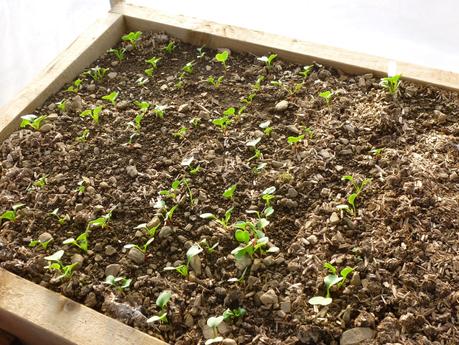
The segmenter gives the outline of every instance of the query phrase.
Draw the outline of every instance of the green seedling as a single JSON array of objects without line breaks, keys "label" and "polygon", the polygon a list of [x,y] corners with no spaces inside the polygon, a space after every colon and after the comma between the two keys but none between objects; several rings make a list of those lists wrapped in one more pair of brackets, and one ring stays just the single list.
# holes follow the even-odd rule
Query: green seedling
[{"label": "green seedling", "polygon": [[197,48],[198,56],[197,54],[197,59],[202,59],[205,55],[206,54],[204,50],[203,50],[205,47],[205,45],[199,48]]},{"label": "green seedling", "polygon": [[215,252],[217,247],[218,247],[219,243],[220,242],[216,242],[214,245],[210,246],[206,239],[204,239],[199,242],[199,243],[206,251],[207,253],[211,254]]},{"label": "green seedling", "polygon": [[244,282],[245,278],[245,275],[248,269],[248,267],[246,267],[239,278],[234,278],[236,277],[230,278],[229,277],[228,282],[235,283],[240,283]]},{"label": "green seedling", "polygon": [[227,68],[227,64],[226,63],[229,57],[229,52],[226,50],[220,53],[217,53],[215,56],[216,61],[221,63],[223,66],[226,73]]},{"label": "green seedling", "polygon": [[290,136],[287,138],[288,144],[293,145],[297,144],[303,141],[305,136],[303,133],[302,135],[296,136]]},{"label": "green seedling", "polygon": [[102,97],[102,99],[107,101],[111,103],[114,107],[115,103],[115,102],[120,92],[114,91],[109,94]]},{"label": "green seedling", "polygon": [[397,75],[385,77],[386,78],[381,78],[379,85],[385,89],[392,95],[395,97],[398,92],[398,91],[401,84],[400,78],[401,80],[401,74],[397,74]]},{"label": "green seedling", "polygon": [[212,123],[216,126],[219,127],[222,132],[226,132],[227,128],[233,121],[233,120],[229,117],[234,115],[235,109],[233,108],[228,108],[223,114],[225,115],[221,117],[213,120],[212,119]]},{"label": "green seedling", "polygon": [[136,81],[136,84],[139,86],[144,86],[147,82],[148,84],[149,78],[145,77],[141,76],[143,77],[139,77]]},{"label": "green seedling", "polygon": [[261,140],[261,138],[257,138],[246,143],[246,146],[251,147],[254,151],[254,155],[247,160],[249,161],[253,160],[262,159],[263,157],[263,155],[260,149],[259,150],[256,146]]},{"label": "green seedling", "polygon": [[167,53],[168,54],[170,54],[175,50],[176,46],[174,41],[169,41],[167,45],[163,48],[163,51]]},{"label": "green seedling", "polygon": [[222,195],[225,199],[233,200],[232,199],[233,197],[237,187],[237,183],[236,183],[227,188]]},{"label": "green seedling", "polygon": [[54,240],[51,238],[45,241],[37,240],[31,240],[29,244],[29,247],[33,248],[39,245],[44,251],[46,251],[49,244]]},{"label": "green seedling", "polygon": [[98,125],[100,120],[100,115],[103,107],[102,106],[98,106],[93,109],[88,109],[80,113],[80,117],[84,117],[89,116],[93,121],[95,125]]},{"label": "green seedling", "polygon": [[260,163],[256,166],[252,168],[252,171],[254,174],[258,174],[265,170],[266,166],[267,168],[267,164],[266,162],[262,162]]},{"label": "green seedling", "polygon": [[166,223],[168,223],[172,222],[173,215],[178,206],[178,204],[176,204],[168,210],[166,212],[164,216],[164,219]]},{"label": "green seedling", "polygon": [[21,208],[25,206],[25,204],[19,203],[14,205],[13,205],[11,210],[8,210],[1,214],[0,217],[0,221],[3,220],[14,222],[17,220],[17,211]]},{"label": "green seedling", "polygon": [[142,252],[142,253],[146,254],[147,250],[150,245],[154,240],[154,237],[150,237],[143,245],[132,244],[128,244],[124,245],[124,248],[127,249],[135,248]]},{"label": "green seedling", "polygon": [[81,250],[85,253],[89,252],[88,251],[88,233],[86,232],[82,232],[76,239],[72,237],[67,239],[63,241],[63,244],[68,245],[72,245],[79,248]]},{"label": "green seedling", "polygon": [[217,89],[221,84],[224,78],[224,76],[221,76],[216,79],[215,80],[214,76],[209,76],[207,80],[208,83],[212,85]]},{"label": "green seedling", "polygon": [[201,118],[199,117],[193,117],[189,122],[194,128],[198,127],[201,122]]},{"label": "green seedling", "polygon": [[129,279],[125,277],[116,277],[112,275],[108,275],[105,280],[104,283],[114,288],[118,291],[120,292],[125,290],[129,288],[132,282],[132,279]]},{"label": "green seedling", "polygon": [[57,280],[63,279],[71,277],[74,271],[74,270],[79,263],[77,262],[68,265],[64,265],[61,260],[64,254],[64,250],[60,250],[49,256],[44,257],[45,260],[48,261],[48,265],[44,267],[46,269],[59,272],[60,274],[57,278]]},{"label": "green seedling", "polygon": [[188,128],[186,127],[181,127],[178,131],[174,132],[173,135],[174,137],[180,139],[180,140],[184,140],[188,131]]},{"label": "green seedling", "polygon": [[40,130],[42,123],[47,117],[46,115],[37,116],[32,114],[28,114],[30,115],[25,115],[21,116],[22,120],[20,124],[20,128],[24,128],[28,126],[36,130]]},{"label": "green seedling", "polygon": [[213,214],[211,213],[204,213],[200,215],[200,218],[205,219],[209,219],[213,220],[222,226],[222,227],[227,228],[232,215],[233,207],[230,207],[225,213],[225,214],[223,218],[219,218]]},{"label": "green seedling", "polygon": [[147,223],[143,223],[138,225],[133,229],[139,230],[137,229],[143,230],[146,232],[148,237],[150,238],[155,236],[160,224],[155,225],[157,226],[148,227],[148,225]]},{"label": "green seedling", "polygon": [[189,182],[186,178],[179,180],[181,179],[174,180],[171,184],[171,188],[169,189],[162,190],[158,193],[162,196],[175,200],[177,199],[180,188],[183,184],[188,190],[189,186]]},{"label": "green seedling", "polygon": [[113,209],[106,214],[100,217],[93,220],[89,221],[86,227],[86,232],[88,232],[90,230],[97,228],[105,229],[108,225],[109,221],[111,220]]},{"label": "green seedling", "polygon": [[157,117],[162,118],[160,119],[164,118],[165,112],[167,110],[168,106],[158,105],[157,104],[153,110],[154,115]]},{"label": "green seedling", "polygon": [[[270,253],[277,253],[280,249],[274,246],[269,246],[269,238],[264,234],[263,229],[270,224],[266,218],[261,218],[255,223],[248,221],[239,221],[234,224],[236,230],[234,236],[236,240],[241,244],[231,252],[235,257],[238,260],[247,255],[251,257],[257,252],[263,254],[267,252]],[[268,245],[269,249],[265,249]]]},{"label": "green seedling", "polygon": [[195,64],[194,60],[190,62],[189,62],[182,67],[182,71],[185,73],[190,74],[192,74],[193,70],[194,62]]},{"label": "green seedling", "polygon": [[326,102],[327,106],[330,106],[330,104],[332,97],[335,94],[331,91],[327,90],[322,92],[318,95]]},{"label": "green seedling", "polygon": [[221,336],[219,336],[218,330],[218,326],[223,322],[224,318],[224,316],[220,316],[216,317],[210,317],[207,321],[207,326],[211,328],[213,333],[213,338],[206,340],[205,345],[208,345],[216,343],[222,342],[224,338]]},{"label": "green seedling", "polygon": [[304,84],[302,83],[296,83],[291,89],[288,84],[284,83],[280,80],[276,81],[271,81],[270,84],[274,86],[282,89],[286,91],[289,95],[290,96],[292,96],[299,92],[302,88]]},{"label": "green seedling", "polygon": [[345,282],[349,274],[353,272],[353,268],[347,266],[340,271],[340,275],[338,276],[336,268],[330,263],[325,263],[323,267],[329,270],[330,274],[324,278],[325,292],[325,297],[319,296],[315,296],[311,298],[308,302],[313,305],[329,305],[332,301],[331,297],[330,292],[331,287],[336,285],[339,289]]},{"label": "green seedling", "polygon": [[277,57],[277,54],[272,54],[268,56],[263,56],[259,58],[257,58],[257,60],[262,62],[265,63],[266,66],[269,70],[272,66],[273,62]]},{"label": "green seedling", "polygon": [[142,35],[142,33],[141,31],[137,31],[135,32],[131,32],[127,34],[122,36],[121,39],[126,42],[128,42],[135,48],[137,47],[137,43],[140,39]]},{"label": "green seedling", "polygon": [[307,65],[309,66],[304,66],[302,70],[299,73],[305,80],[309,75],[312,70],[313,66],[314,65]]},{"label": "green seedling", "polygon": [[56,103],[57,107],[61,112],[65,112],[66,111],[67,101],[65,99],[61,100],[62,101]]},{"label": "green seedling", "polygon": [[142,113],[146,113],[150,107],[152,105],[148,102],[142,101],[133,101],[134,105],[137,106]]},{"label": "green seedling", "polygon": [[226,321],[234,319],[238,319],[244,317],[247,313],[246,309],[242,308],[243,307],[239,307],[235,309],[227,309],[223,312],[223,316],[225,322]]},{"label": "green seedling", "polygon": [[105,68],[97,66],[92,68],[91,68],[86,72],[85,73],[91,77],[94,81],[98,82],[102,80],[109,70],[108,68]]},{"label": "green seedling", "polygon": [[265,77],[263,76],[258,76],[257,80],[256,81],[252,86],[252,90],[256,92],[260,91],[261,89],[261,82],[264,81]]},{"label": "green seedling", "polygon": [[187,258],[186,264],[183,264],[176,267],[168,266],[163,269],[165,271],[170,271],[174,270],[181,274],[182,276],[187,277],[189,273],[189,267],[190,263],[194,256],[198,255],[203,251],[202,247],[198,244],[193,244],[188,250],[186,254],[186,258]]},{"label": "green seedling", "polygon": [[272,187],[267,188],[263,191],[261,195],[261,199],[265,202],[265,207],[267,208],[271,206],[271,199],[272,201],[275,197],[274,192],[275,194],[276,188],[275,186],[270,186]]},{"label": "green seedling", "polygon": [[385,149],[383,148],[375,148],[373,147],[369,152],[373,154],[373,155],[377,157],[381,155],[383,150]]},{"label": "green seedling", "polygon": [[140,113],[138,114],[137,114],[133,121],[128,122],[128,125],[134,128],[136,134],[139,134],[141,130],[141,121],[142,121],[144,117],[144,113]]},{"label": "green seedling", "polygon": [[201,171],[202,169],[198,164],[195,168],[191,163],[192,163],[194,159],[193,157],[189,157],[182,160],[181,165],[189,168],[189,171],[191,175],[195,175]]},{"label": "green seedling", "polygon": [[363,179],[360,184],[355,180],[353,176],[349,175],[346,175],[341,178],[342,181],[348,181],[352,184],[353,188],[353,193],[350,194],[347,198],[347,200],[348,204],[346,204],[338,205],[337,208],[341,210],[345,210],[346,211],[352,215],[356,215],[356,200],[360,195],[363,191],[366,186],[371,182],[371,179],[367,178]]},{"label": "green seedling", "polygon": [[202,167],[198,165],[199,166],[193,167],[190,165],[190,169],[189,172],[191,175],[195,175],[199,173],[201,170],[202,172]]},{"label": "green seedling", "polygon": [[[144,70],[145,74],[149,77],[152,77],[155,70],[155,69],[151,67],[151,68],[146,69]],[[147,77],[146,79],[148,79]]]},{"label": "green seedling", "polygon": [[89,184],[89,180],[86,178],[84,176],[82,180],[78,182],[78,186],[75,191],[80,195],[84,194],[86,190],[86,185]]},{"label": "green seedling", "polygon": [[116,58],[120,61],[124,60],[125,59],[125,55],[126,49],[124,48],[117,49],[113,48],[111,49],[109,49],[108,52],[114,54]]},{"label": "green seedling", "polygon": [[268,120],[263,122],[259,124],[259,127],[264,130],[263,131],[266,136],[270,136],[270,135],[272,131],[272,127],[270,127],[272,121]]},{"label": "green seedling", "polygon": [[80,79],[76,79],[66,90],[66,92],[78,93],[81,89],[82,85],[81,86],[82,80]]},{"label": "green seedling", "polygon": [[163,291],[158,297],[156,300],[156,304],[160,309],[161,313],[152,317],[147,320],[147,323],[153,323],[158,321],[161,323],[168,323],[167,314],[167,305],[172,295],[170,291]]},{"label": "green seedling", "polygon": [[162,59],[161,58],[153,57],[147,60],[144,61],[149,64],[153,70],[156,70],[158,66],[157,67],[158,62]]},{"label": "green seedling", "polygon": [[36,189],[40,189],[46,186],[47,182],[47,175],[45,175],[39,178],[35,181],[33,182],[32,187]]},{"label": "green seedling", "polygon": [[256,95],[255,93],[252,93],[248,95],[249,96],[244,97],[241,99],[241,103],[245,103],[248,107],[251,104]]},{"label": "green seedling", "polygon": [[59,212],[59,208],[57,208],[48,214],[51,216],[55,217],[60,225],[64,225],[66,222],[70,221],[70,216],[67,214],[63,215],[59,215],[58,212]]},{"label": "green seedling", "polygon": [[89,137],[90,133],[89,129],[85,128],[81,133],[76,139],[77,141],[82,143],[86,142]]}]

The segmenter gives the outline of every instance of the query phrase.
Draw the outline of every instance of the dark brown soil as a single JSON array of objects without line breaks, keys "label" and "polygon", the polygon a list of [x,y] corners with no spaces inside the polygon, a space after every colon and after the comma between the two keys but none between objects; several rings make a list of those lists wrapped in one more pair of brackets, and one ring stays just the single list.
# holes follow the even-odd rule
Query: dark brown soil
[{"label": "dark brown soil", "polygon": [[[111,53],[103,56],[93,64],[110,68],[111,75],[96,84],[85,74],[79,96],[61,90],[34,113],[49,116],[40,132],[21,128],[2,143],[0,179],[0,213],[10,209],[13,204],[24,203],[16,222],[2,221],[0,232],[0,266],[173,344],[203,344],[206,319],[219,315],[227,308],[245,307],[247,315],[239,320],[226,322],[219,332],[241,344],[338,344],[343,331],[357,327],[372,328],[376,333],[366,344],[459,344],[459,239],[459,99],[456,93],[403,81],[396,99],[379,86],[379,79],[371,75],[349,76],[335,69],[315,64],[301,91],[293,95],[269,82],[280,79],[289,89],[304,79],[298,73],[303,67],[277,60],[269,70],[253,55],[230,54],[227,73],[214,58],[216,51],[205,48],[206,56],[198,60],[195,47],[180,42],[170,56],[162,50],[169,39],[166,35],[144,34],[138,49],[129,50],[119,65]],[[222,216],[228,208],[234,207],[230,223],[255,218],[245,210],[263,211],[262,190],[275,185],[274,211],[265,230],[271,244],[280,248],[278,254],[258,253],[252,257],[242,283],[229,283],[229,278],[242,276],[230,252],[237,246],[232,225],[226,229],[199,216],[207,211]],[[197,203],[191,207],[186,188],[181,187],[177,194],[178,207],[171,221],[165,225],[160,212],[161,226],[142,263],[134,264],[123,247],[127,243],[144,244],[148,238],[135,226],[151,221],[159,213],[155,206],[161,190],[168,189],[174,180],[187,177]],[[352,266],[354,273],[342,288],[332,290],[333,303],[324,307],[312,307],[307,300],[324,292],[325,261],[339,267]],[[188,278],[162,268],[184,262],[187,248],[205,238],[209,244],[220,243],[214,253],[200,253],[200,274],[194,264]],[[239,109],[260,74],[266,76],[252,103],[223,133],[212,122],[229,107]],[[114,209],[108,228],[91,230],[88,254],[61,242],[84,231],[88,222]],[[44,257],[64,248],[63,263],[84,260],[70,279],[55,280],[56,274],[46,269]],[[357,216],[337,209],[352,191],[349,183],[340,179],[346,175],[373,180],[357,199]],[[139,113],[134,100],[167,106],[163,120],[149,111],[143,119],[140,135],[127,144],[134,131],[128,124]],[[163,289],[174,292],[168,311],[169,324],[147,324],[146,319],[160,312],[154,302]],[[104,283],[106,266],[119,263],[120,275],[133,279],[130,289],[120,292]],[[161,57],[156,73],[143,87],[135,83],[149,65],[144,61],[154,56]],[[99,104],[104,106],[99,126],[78,114]],[[287,144],[287,137],[307,126],[314,134],[296,146]],[[181,67],[195,59],[193,73],[185,78],[183,89],[175,87]],[[47,250],[27,245],[46,231],[54,238]],[[202,170],[194,176],[180,162],[192,156]],[[262,158],[249,160],[255,152],[245,143],[258,137]],[[71,219],[61,226],[49,213],[56,208]],[[209,75],[226,76],[218,90],[205,81]],[[119,91],[116,107],[100,99],[113,90]],[[326,89],[336,92],[328,108],[318,94]],[[233,201],[222,198],[223,190],[238,183]],[[271,120],[272,135],[265,135],[259,124]],[[76,139],[86,127],[90,132],[87,142],[80,143]],[[46,174],[47,185],[33,188],[33,182]],[[65,112],[57,110],[55,103],[65,98],[68,102]],[[181,127],[188,127],[184,139],[173,136]],[[268,291],[274,303],[264,303],[259,298]],[[83,177],[87,180],[83,195],[76,190]],[[289,103],[286,110],[274,109],[282,99]],[[194,117],[201,120],[195,127],[190,122]],[[383,148],[380,154],[371,153],[372,148]],[[170,208],[175,201],[163,198]],[[264,169],[257,171],[258,164],[267,163]]]}]

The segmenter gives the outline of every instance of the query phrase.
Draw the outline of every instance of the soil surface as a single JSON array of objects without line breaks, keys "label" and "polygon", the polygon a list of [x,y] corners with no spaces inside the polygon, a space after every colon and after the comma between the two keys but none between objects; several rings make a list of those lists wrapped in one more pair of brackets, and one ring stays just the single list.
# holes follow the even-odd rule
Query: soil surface
[{"label": "soil surface", "polygon": [[[224,321],[217,330],[227,344],[355,344],[360,336],[363,344],[459,344],[459,291],[459,99],[457,93],[403,81],[397,97],[390,95],[373,75],[350,76],[330,67],[315,64],[305,79],[299,73],[304,67],[276,59],[270,69],[254,55],[231,53],[225,70],[214,58],[217,51],[204,48],[205,56],[198,58],[197,48],[178,41],[171,54],[162,50],[171,39],[163,34],[144,33],[136,48],[126,44],[126,58],[120,62],[109,52],[91,65],[110,68],[103,80],[96,82],[84,73],[79,94],[61,90],[33,114],[48,115],[39,131],[29,128],[19,129],[1,144],[0,212],[10,211],[13,204],[23,203],[15,221],[2,220],[0,232],[0,266],[172,344],[203,344],[209,333],[207,318],[220,315],[227,309],[244,308],[248,312],[242,318]],[[231,253],[237,246],[234,223],[243,220],[256,221],[257,215],[246,211],[264,211],[263,190],[276,186],[271,204],[274,210],[264,231],[270,240],[265,249],[279,247],[279,252],[260,251],[238,260]],[[354,269],[342,286],[331,288],[332,304],[315,307],[307,302],[312,296],[324,296],[324,278],[329,272],[322,266],[328,261],[340,270],[348,265]],[[84,232],[88,223],[112,210],[112,216],[106,228],[93,228],[89,233],[89,252],[61,243]],[[58,273],[47,268],[46,256],[64,249],[63,264],[79,263],[72,277],[57,279]],[[351,174],[357,182],[372,179],[356,199],[356,212],[339,209],[353,191],[352,184],[341,177]],[[147,319],[161,312],[154,301],[164,289],[173,292],[167,311],[168,323],[146,323]],[[204,251],[191,260],[188,278],[163,268],[186,263],[186,251],[200,241]],[[135,227],[143,223],[159,227],[146,253],[124,248],[125,244],[144,244],[149,239],[145,231]],[[123,291],[104,283],[107,274],[133,279],[129,287]],[[141,112],[133,101],[150,102],[137,136],[130,122]],[[237,110],[224,132],[212,122],[231,106]],[[141,86],[139,82],[152,56],[161,57],[154,74]],[[233,207],[228,227],[199,216],[210,212],[220,218]],[[99,125],[79,113],[103,105]],[[165,209],[157,208],[161,199],[169,208],[178,205],[171,219],[165,220]],[[193,70],[177,85],[183,66],[194,60]],[[101,98],[114,90],[120,92],[114,106]],[[210,76],[225,76],[218,89],[205,80]],[[29,246],[30,240],[51,240],[47,248]],[[223,198],[223,192],[233,184],[237,184],[233,199]],[[318,94],[326,90],[334,91],[329,106]],[[184,184],[171,191],[172,181],[187,179],[189,190]],[[163,119],[152,111],[156,106],[165,106]],[[305,135],[297,144],[288,144],[288,137]],[[260,137],[257,156],[249,142]],[[258,90],[252,91],[259,76],[265,76]],[[201,241],[218,245],[212,253]],[[56,103],[66,99],[66,110],[59,110]],[[252,93],[256,94],[251,103],[240,101]],[[57,208],[63,223],[49,213]],[[87,141],[76,140],[88,128]],[[191,166],[185,166],[183,161],[192,157]],[[232,278],[241,278],[239,282],[228,282]]]}]

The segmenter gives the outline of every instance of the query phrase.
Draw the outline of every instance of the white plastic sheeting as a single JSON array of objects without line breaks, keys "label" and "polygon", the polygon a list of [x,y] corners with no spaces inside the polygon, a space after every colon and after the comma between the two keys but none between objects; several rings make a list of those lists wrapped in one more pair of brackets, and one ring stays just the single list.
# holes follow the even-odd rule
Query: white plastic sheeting
[{"label": "white plastic sheeting", "polygon": [[[357,0],[329,0],[325,1],[273,0],[256,1],[238,0],[217,1],[203,0],[128,0],[133,3],[153,7],[172,14],[181,14],[269,32],[366,53],[452,71],[459,72],[459,22],[456,17],[459,12],[459,0],[443,0],[435,2],[430,0],[391,0],[379,1]],[[67,46],[96,18],[104,15],[109,8],[109,0],[0,0],[0,106],[9,100],[61,51]]]}]

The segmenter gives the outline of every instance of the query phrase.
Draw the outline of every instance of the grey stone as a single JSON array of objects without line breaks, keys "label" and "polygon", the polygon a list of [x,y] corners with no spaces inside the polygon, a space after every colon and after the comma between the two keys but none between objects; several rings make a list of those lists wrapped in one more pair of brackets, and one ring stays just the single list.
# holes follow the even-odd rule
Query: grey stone
[{"label": "grey stone", "polygon": [[40,128],[40,132],[46,133],[47,132],[51,131],[53,128],[52,124],[48,123],[43,124]]},{"label": "grey stone", "polygon": [[82,255],[78,254],[73,254],[75,255],[72,255],[71,259],[71,263],[74,264],[74,263],[78,263],[77,267],[78,266],[82,266],[81,265],[84,261],[84,257]]},{"label": "grey stone", "polygon": [[375,331],[370,328],[364,327],[357,327],[345,331],[341,336],[340,341],[340,345],[356,345],[373,338],[375,334]]},{"label": "grey stone", "polygon": [[108,77],[109,79],[113,79],[116,78],[116,77],[118,73],[116,72],[110,72],[109,74],[108,72]]},{"label": "grey stone", "polygon": [[298,135],[300,134],[300,130],[294,125],[290,125],[286,126],[286,129],[291,132]]},{"label": "grey stone", "polygon": [[266,306],[271,306],[274,304],[278,303],[278,297],[274,290],[273,289],[269,289],[269,290],[261,295],[260,298],[261,303]]},{"label": "grey stone", "polygon": [[226,338],[220,343],[223,345],[237,345],[237,342],[234,340],[230,338]]},{"label": "grey stone", "polygon": [[275,105],[275,110],[279,112],[285,111],[288,107],[289,105],[288,101],[284,100],[283,100],[279,102]]},{"label": "grey stone", "polygon": [[128,108],[129,106],[129,102],[125,100],[124,100],[122,101],[121,101],[116,105],[117,109],[124,110]]},{"label": "grey stone", "polygon": [[319,154],[322,158],[327,159],[331,158],[332,156],[332,155],[328,150],[324,149],[323,149],[319,151]]},{"label": "grey stone", "polygon": [[313,245],[318,243],[318,239],[316,235],[311,235],[306,238],[306,239],[309,243]]},{"label": "grey stone", "polygon": [[145,255],[140,250],[135,247],[131,247],[127,255],[129,259],[133,262],[137,264],[141,264],[144,263],[145,259]]},{"label": "grey stone", "polygon": [[137,176],[138,174],[138,172],[135,166],[129,165],[126,167],[126,171],[129,176],[133,178]]},{"label": "grey stone", "polygon": [[194,255],[190,261],[190,265],[194,272],[195,272],[196,276],[200,276],[202,272],[201,263],[201,261],[199,255]]},{"label": "grey stone", "polygon": [[172,234],[173,232],[173,231],[172,227],[168,226],[163,226],[160,230],[158,235],[160,239],[162,239],[166,238]]},{"label": "grey stone", "polygon": [[329,220],[332,225],[336,225],[340,223],[340,219],[337,213],[335,212],[334,211],[331,215]]},{"label": "grey stone", "polygon": [[105,248],[105,255],[109,256],[113,255],[117,253],[117,251],[113,246],[109,245],[108,244]]},{"label": "grey stone", "polygon": [[285,300],[280,303],[280,307],[282,311],[286,313],[290,313],[291,309],[291,304],[290,300]]},{"label": "grey stone", "polygon": [[350,284],[354,286],[359,286],[361,285],[361,281],[360,274],[359,272],[354,272],[351,279]]},{"label": "grey stone", "polygon": [[108,183],[104,181],[103,181],[98,185],[102,188],[105,189],[109,189],[110,187]]},{"label": "grey stone", "polygon": [[298,192],[292,187],[290,187],[287,192],[286,197],[292,199],[296,198],[298,196]]},{"label": "grey stone", "polygon": [[106,265],[105,272],[105,276],[107,276],[111,275],[116,277],[120,272],[121,270],[121,265],[119,264],[111,264],[107,266]]},{"label": "grey stone", "polygon": [[151,228],[154,227],[158,226],[161,222],[161,220],[158,216],[154,216],[147,224],[147,227]]},{"label": "grey stone", "polygon": [[43,232],[45,233],[40,234],[38,238],[38,241],[42,243],[51,241],[53,240],[53,236],[47,232]]},{"label": "grey stone", "polygon": [[243,270],[251,264],[252,262],[251,258],[249,256],[245,256],[245,255],[240,258],[238,258],[235,262],[236,267],[241,271]]},{"label": "grey stone", "polygon": [[189,108],[189,104],[187,103],[182,104],[178,109],[178,112],[180,113],[182,112],[186,112]]}]

